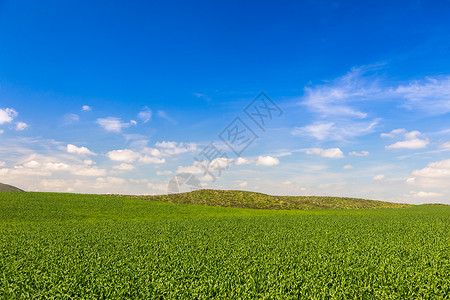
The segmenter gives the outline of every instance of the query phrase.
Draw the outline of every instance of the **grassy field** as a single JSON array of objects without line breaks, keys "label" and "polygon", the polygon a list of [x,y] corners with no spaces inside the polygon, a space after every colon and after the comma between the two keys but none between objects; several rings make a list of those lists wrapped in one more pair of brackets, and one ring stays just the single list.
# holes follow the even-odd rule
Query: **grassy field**
[{"label": "grassy field", "polygon": [[171,203],[121,197],[42,193],[23,193],[1,192],[0,200],[0,298],[108,298],[191,299],[213,298],[320,299],[421,299],[448,299],[450,294],[450,206],[413,206],[408,208],[344,210],[257,210]]}]

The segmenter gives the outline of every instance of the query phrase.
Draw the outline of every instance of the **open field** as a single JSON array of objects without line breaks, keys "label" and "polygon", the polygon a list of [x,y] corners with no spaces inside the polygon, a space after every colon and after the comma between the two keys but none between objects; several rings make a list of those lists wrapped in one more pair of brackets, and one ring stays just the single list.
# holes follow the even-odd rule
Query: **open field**
[{"label": "open field", "polygon": [[42,193],[23,193],[1,192],[0,200],[0,298],[41,298],[45,297],[68,298],[171,298],[176,299],[199,298],[287,298],[332,299],[355,298],[396,299],[417,298],[448,299],[450,292],[450,206],[415,206],[389,209],[261,210],[182,204],[109,196]]}]

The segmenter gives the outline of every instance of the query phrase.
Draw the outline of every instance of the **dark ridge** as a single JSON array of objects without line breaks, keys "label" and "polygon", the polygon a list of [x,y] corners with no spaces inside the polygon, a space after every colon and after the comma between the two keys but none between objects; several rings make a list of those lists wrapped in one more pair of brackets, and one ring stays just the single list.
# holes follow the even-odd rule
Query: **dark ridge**
[{"label": "dark ridge", "polygon": [[203,205],[229,207],[260,209],[299,209],[303,210],[310,209],[357,209],[380,208],[403,208],[410,207],[411,205],[364,199],[344,197],[316,196],[275,196],[254,192],[231,190],[223,190],[203,189],[190,192],[164,195],[146,196],[115,195],[118,196],[124,196],[132,198],[145,199],[165,202]]},{"label": "dark ridge", "polygon": [[0,183],[0,192],[22,192],[24,191],[16,187],[9,185]]}]

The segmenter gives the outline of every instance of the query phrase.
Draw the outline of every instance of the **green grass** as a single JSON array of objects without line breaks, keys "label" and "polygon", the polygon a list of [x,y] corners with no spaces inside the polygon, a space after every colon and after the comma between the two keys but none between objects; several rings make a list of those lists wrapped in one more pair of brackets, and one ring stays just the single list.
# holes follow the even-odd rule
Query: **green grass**
[{"label": "green grass", "polygon": [[221,190],[203,189],[190,192],[165,195],[147,196],[124,196],[139,199],[143,199],[174,203],[195,204],[215,206],[261,209],[281,209],[285,210],[290,209],[358,209],[381,208],[403,208],[410,207],[410,205],[363,199],[343,197],[315,196],[273,196],[254,192],[230,190]]},{"label": "green grass", "polygon": [[0,299],[41,298],[103,298],[194,299],[212,298],[227,299],[239,298],[294,299],[448,299],[450,294],[450,208],[446,206],[415,206],[400,209],[320,210],[257,210],[169,203],[122,197],[42,193],[0,193]]}]

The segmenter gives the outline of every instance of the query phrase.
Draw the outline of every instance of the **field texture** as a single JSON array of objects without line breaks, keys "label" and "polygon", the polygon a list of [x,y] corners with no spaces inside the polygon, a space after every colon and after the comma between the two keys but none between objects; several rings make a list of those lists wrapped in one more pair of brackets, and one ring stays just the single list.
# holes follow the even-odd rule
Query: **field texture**
[{"label": "field texture", "polygon": [[219,298],[224,299],[242,298],[291,299],[373,299],[448,299],[450,294],[450,208],[445,206],[421,206],[397,209],[339,210],[256,210],[170,203],[120,197],[40,193],[18,193],[2,192],[0,198],[0,298],[109,298],[188,299]]}]

